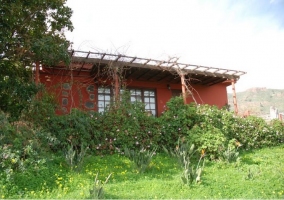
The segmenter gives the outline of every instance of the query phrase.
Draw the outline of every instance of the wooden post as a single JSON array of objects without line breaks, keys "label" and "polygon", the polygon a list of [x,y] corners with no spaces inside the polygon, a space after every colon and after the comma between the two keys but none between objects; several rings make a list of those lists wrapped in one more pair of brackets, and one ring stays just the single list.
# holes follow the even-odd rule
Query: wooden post
[{"label": "wooden post", "polygon": [[186,100],[187,96],[186,93],[185,78],[183,73],[179,76],[181,76],[182,92],[182,93],[184,104],[187,104],[187,98]]},{"label": "wooden post", "polygon": [[39,76],[39,71],[40,65],[39,67],[39,63],[37,60],[35,68],[35,81],[36,85],[38,85],[40,81]]},{"label": "wooden post", "polygon": [[119,101],[119,96],[120,93],[119,89],[120,91],[119,80],[117,69],[115,66],[114,74],[115,78],[114,76],[115,80],[115,101]]},{"label": "wooden post", "polygon": [[236,116],[238,113],[237,101],[236,94],[235,85],[235,81],[233,78],[231,81],[232,85],[233,97],[234,111]]}]

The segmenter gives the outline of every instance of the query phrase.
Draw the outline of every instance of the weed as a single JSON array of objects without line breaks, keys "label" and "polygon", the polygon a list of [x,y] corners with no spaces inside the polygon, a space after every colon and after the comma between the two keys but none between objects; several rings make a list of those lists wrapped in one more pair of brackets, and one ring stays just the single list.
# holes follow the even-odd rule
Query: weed
[{"label": "weed", "polygon": [[238,148],[242,146],[236,139],[233,139],[229,141],[227,149],[223,152],[222,158],[227,162],[232,163],[230,162],[235,162],[240,160],[239,155]]},{"label": "weed", "polygon": [[261,172],[261,170],[255,167],[249,167],[247,170],[247,171],[244,178],[246,180],[252,180],[260,176]]},{"label": "weed", "polygon": [[136,150],[130,150],[127,148],[125,148],[124,151],[125,156],[129,158],[130,160],[134,162],[137,169],[138,169],[139,173],[141,173],[145,172],[146,168],[150,165],[153,155],[155,155],[156,149],[152,150],[153,151],[147,150],[143,148],[140,151]]},{"label": "weed", "polygon": [[72,171],[75,167],[78,171],[80,170],[82,166],[83,160],[85,158],[88,147],[84,148],[83,144],[82,143],[80,149],[75,149],[73,145],[71,144],[68,149],[66,153],[65,154],[65,158],[67,163],[70,167],[70,168]]},{"label": "weed", "polygon": [[110,178],[112,174],[109,174],[109,175],[106,179],[104,183],[100,180],[98,178],[98,174],[100,173],[97,173],[95,179],[93,189],[90,190],[90,198],[93,199],[103,199],[104,197],[104,188],[103,188],[106,183],[107,185],[107,183]]},{"label": "weed", "polygon": [[[191,159],[196,151],[195,148],[194,144],[190,145],[188,141],[187,143],[183,137],[180,141],[180,138],[176,147],[174,150],[168,150],[163,146],[164,151],[174,157],[177,158],[183,170],[181,177],[182,182],[187,185],[192,184],[195,179],[196,183],[201,181],[201,174],[204,167],[204,160],[205,152],[203,149],[201,155],[197,164],[196,168],[192,165],[191,160]],[[203,164],[201,168],[200,164],[203,159]]]}]

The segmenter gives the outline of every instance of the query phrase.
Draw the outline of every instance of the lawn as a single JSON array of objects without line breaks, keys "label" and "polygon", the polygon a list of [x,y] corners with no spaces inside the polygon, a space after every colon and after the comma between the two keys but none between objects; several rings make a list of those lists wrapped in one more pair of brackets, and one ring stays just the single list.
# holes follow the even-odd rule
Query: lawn
[{"label": "lawn", "polygon": [[138,173],[131,161],[122,155],[117,154],[104,156],[90,156],[86,158],[82,168],[72,170],[59,158],[55,158],[51,161],[45,162],[45,168],[39,170],[37,174],[29,174],[28,172],[21,174],[17,174],[13,180],[13,184],[6,183],[2,180],[0,183],[0,198],[83,198],[90,198],[90,190],[93,186],[95,177],[98,172],[100,180],[104,181],[109,174],[112,173],[110,179],[104,186],[104,197],[108,199],[155,199],[172,198],[176,199],[191,198],[252,198],[273,198],[284,199],[284,146],[282,146],[251,151],[244,151],[240,153],[241,161],[237,163],[228,163],[221,161],[206,161],[201,178],[201,182],[188,185],[182,184],[180,177],[182,170],[177,161],[173,158],[163,153],[159,153],[154,156],[149,168],[143,173]]}]

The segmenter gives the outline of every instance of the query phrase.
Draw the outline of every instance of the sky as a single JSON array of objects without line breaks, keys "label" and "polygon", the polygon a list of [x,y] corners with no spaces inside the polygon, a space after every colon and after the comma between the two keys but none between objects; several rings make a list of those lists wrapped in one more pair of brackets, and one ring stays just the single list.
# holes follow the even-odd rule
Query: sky
[{"label": "sky", "polygon": [[[240,92],[255,87],[264,87],[274,89],[284,89],[284,0],[80,0],[67,0],[67,4],[73,11],[72,21],[75,29],[71,32],[66,32],[66,38],[73,43],[71,47],[75,50],[124,54],[124,55],[163,60],[167,60],[172,57],[178,57],[180,63],[200,65],[211,67],[239,70],[247,72],[236,84],[236,91]],[[228,92],[232,92],[229,86]]]}]

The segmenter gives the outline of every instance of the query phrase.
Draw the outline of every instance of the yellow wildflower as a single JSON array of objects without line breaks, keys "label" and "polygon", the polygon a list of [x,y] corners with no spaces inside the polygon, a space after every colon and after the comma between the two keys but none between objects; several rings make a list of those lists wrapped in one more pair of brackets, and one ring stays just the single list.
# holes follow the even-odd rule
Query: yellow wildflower
[{"label": "yellow wildflower", "polygon": [[201,157],[204,157],[205,155],[205,150],[203,148],[201,151]]},{"label": "yellow wildflower", "polygon": [[236,146],[239,147],[243,145],[238,141],[236,141]]}]

